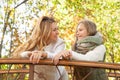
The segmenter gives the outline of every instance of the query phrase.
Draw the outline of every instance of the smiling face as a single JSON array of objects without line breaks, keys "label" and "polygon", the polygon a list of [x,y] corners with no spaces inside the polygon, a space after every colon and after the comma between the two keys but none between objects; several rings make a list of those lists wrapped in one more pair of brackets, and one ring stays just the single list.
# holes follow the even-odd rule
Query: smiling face
[{"label": "smiling face", "polygon": [[84,24],[82,23],[80,23],[77,28],[76,35],[77,39],[80,40],[84,38],[89,35],[87,30]]},{"label": "smiling face", "polygon": [[79,40],[85,38],[87,36],[92,36],[96,34],[97,32],[96,28],[96,24],[94,22],[87,20],[84,20],[80,21],[80,22],[77,28],[76,33],[76,38]]},{"label": "smiling face", "polygon": [[52,27],[50,36],[49,41],[52,42],[56,42],[58,38],[59,32],[58,31],[58,27],[56,23],[55,22],[51,24],[51,29]]}]

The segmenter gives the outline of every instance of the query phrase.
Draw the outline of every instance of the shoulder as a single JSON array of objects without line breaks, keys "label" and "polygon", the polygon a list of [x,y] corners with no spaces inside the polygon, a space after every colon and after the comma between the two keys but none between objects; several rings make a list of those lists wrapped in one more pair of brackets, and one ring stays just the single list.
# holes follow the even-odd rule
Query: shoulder
[{"label": "shoulder", "polygon": [[93,50],[100,51],[101,51],[105,52],[106,50],[106,49],[105,45],[102,44],[98,46]]},{"label": "shoulder", "polygon": [[63,39],[59,38],[58,38],[56,42],[53,42],[49,45],[53,47],[53,46],[56,47],[62,45],[66,44],[65,43],[65,41]]},{"label": "shoulder", "polygon": [[63,41],[64,43],[64,40],[62,38],[58,37],[57,41]]},{"label": "shoulder", "polygon": [[65,43],[65,41],[63,39],[59,38],[57,39],[59,40],[57,40],[55,45],[58,46],[66,44]]},{"label": "shoulder", "polygon": [[102,44],[96,47],[97,48],[105,48],[106,49],[105,45]]},{"label": "shoulder", "polygon": [[65,42],[62,38],[58,38],[57,41],[57,43],[65,43]]}]

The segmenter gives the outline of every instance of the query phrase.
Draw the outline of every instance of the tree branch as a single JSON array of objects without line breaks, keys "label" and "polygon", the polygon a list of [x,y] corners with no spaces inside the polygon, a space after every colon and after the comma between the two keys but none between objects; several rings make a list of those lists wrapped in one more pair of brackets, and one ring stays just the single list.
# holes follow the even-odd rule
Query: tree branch
[{"label": "tree branch", "polygon": [[25,3],[29,0],[25,0],[16,6],[13,8],[15,9],[24,3]]}]

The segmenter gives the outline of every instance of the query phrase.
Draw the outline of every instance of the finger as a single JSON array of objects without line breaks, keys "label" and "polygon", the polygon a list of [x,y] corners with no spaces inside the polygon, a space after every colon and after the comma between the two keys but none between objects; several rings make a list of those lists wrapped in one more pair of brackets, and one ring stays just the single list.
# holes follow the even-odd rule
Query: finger
[{"label": "finger", "polygon": [[33,54],[30,58],[30,60],[34,65],[35,61],[34,56]]},{"label": "finger", "polygon": [[67,56],[70,56],[70,53],[68,53]]},{"label": "finger", "polygon": [[55,62],[56,64],[55,59],[56,58],[52,59],[53,64],[56,65]]},{"label": "finger", "polygon": [[55,60],[54,63],[56,66],[59,62],[59,60]]},{"label": "finger", "polygon": [[54,65],[57,65],[59,61],[59,59],[58,58],[54,58],[53,61]]},{"label": "finger", "polygon": [[72,52],[70,50],[69,52],[69,56],[72,56]]},{"label": "finger", "polygon": [[35,53],[33,61],[34,64],[39,62],[38,59],[39,61],[38,57],[39,59],[39,54],[37,53]]},{"label": "finger", "polygon": [[33,59],[33,55],[31,55],[29,59],[31,62]]},{"label": "finger", "polygon": [[64,54],[61,56],[66,57],[66,55]]},{"label": "finger", "polygon": [[64,57],[67,57],[69,55],[66,53],[64,53]]},{"label": "finger", "polygon": [[33,64],[37,63],[36,58],[37,60],[37,53],[36,52],[32,52],[32,59],[31,60]]},{"label": "finger", "polygon": [[39,55],[38,56],[37,62],[38,64],[41,58],[41,54]]}]

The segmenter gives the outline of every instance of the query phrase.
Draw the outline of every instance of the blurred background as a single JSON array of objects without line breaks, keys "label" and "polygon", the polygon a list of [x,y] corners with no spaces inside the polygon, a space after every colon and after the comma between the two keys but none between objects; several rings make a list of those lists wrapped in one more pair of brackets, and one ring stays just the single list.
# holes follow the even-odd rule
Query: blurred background
[{"label": "blurred background", "polygon": [[81,19],[88,19],[96,23],[97,27],[97,29],[103,36],[104,41],[104,45],[105,45],[107,50],[106,55],[106,62],[115,63],[119,63],[120,61],[120,36],[120,0],[1,0],[0,3],[0,58],[9,58],[12,52],[22,43],[28,38],[31,33],[32,30],[37,18],[42,15],[46,15],[54,17],[57,20],[59,28],[59,36],[65,40],[66,42],[66,49],[71,49],[71,46],[74,40],[74,37],[75,29],[78,23]]}]

